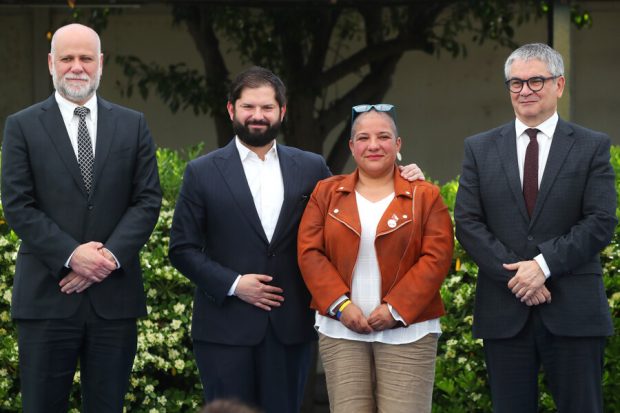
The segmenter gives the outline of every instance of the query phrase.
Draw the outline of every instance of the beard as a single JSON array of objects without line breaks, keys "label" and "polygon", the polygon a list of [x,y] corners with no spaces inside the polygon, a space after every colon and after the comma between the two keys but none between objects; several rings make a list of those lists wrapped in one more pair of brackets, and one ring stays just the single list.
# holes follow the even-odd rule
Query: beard
[{"label": "beard", "polygon": [[[266,121],[254,121],[250,120],[243,124],[235,118],[233,120],[233,130],[242,142],[251,147],[261,147],[265,146],[275,139],[279,133],[281,126],[281,122],[277,121],[273,125]],[[251,125],[264,125],[267,127],[264,132],[252,132],[249,127]]]},{"label": "beard", "polygon": [[[98,88],[100,81],[100,76],[98,73],[94,78],[90,78],[87,74],[75,75],[77,74],[68,73],[63,76],[58,75],[54,67],[52,73],[53,84],[55,89],[66,99],[76,103],[84,102],[90,98]],[[73,79],[87,80],[88,82],[84,84],[75,85],[69,84],[68,78]]]}]

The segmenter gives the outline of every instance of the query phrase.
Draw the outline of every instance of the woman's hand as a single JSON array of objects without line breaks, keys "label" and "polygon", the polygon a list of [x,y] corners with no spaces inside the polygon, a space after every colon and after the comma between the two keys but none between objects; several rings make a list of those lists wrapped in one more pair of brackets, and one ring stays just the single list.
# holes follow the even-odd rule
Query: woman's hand
[{"label": "woman's hand", "polygon": [[340,322],[346,327],[351,330],[360,334],[368,334],[373,331],[360,308],[352,302],[342,311],[340,318]]},{"label": "woman's hand", "polygon": [[374,331],[381,331],[385,330],[390,329],[396,325],[397,321],[393,317],[387,305],[388,304],[382,304],[375,308],[368,318],[367,322]]}]

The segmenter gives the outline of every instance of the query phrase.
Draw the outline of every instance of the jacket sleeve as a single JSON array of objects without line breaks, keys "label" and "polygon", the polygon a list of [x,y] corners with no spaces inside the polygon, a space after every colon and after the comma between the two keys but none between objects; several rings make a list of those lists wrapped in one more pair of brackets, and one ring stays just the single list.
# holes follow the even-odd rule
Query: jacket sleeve
[{"label": "jacket sleeve", "polygon": [[184,175],[183,182],[176,205],[170,233],[169,258],[173,266],[194,283],[210,300],[219,305],[223,304],[230,288],[238,276],[238,272],[224,266],[209,256],[204,247],[205,243],[205,235],[208,230],[206,223],[207,210],[208,206],[204,202],[204,197],[200,196],[200,190],[199,179],[191,163],[187,167]]},{"label": "jacket sleeve", "polygon": [[523,260],[518,255],[503,244],[489,229],[486,223],[485,211],[481,201],[479,169],[475,159],[474,152],[468,140],[465,140],[465,152],[456,200],[454,214],[456,226],[456,237],[461,244],[480,269],[480,273],[499,281],[508,282],[515,273],[504,269],[502,264],[517,262]]},{"label": "jacket sleeve", "polygon": [[20,122],[24,120],[11,115],[6,121],[2,152],[1,174],[2,178],[2,203],[5,217],[9,225],[22,240],[26,244],[31,247],[30,253],[34,254],[50,271],[59,280],[64,274],[66,261],[74,250],[78,247],[79,242],[65,232],[40,208],[35,195],[35,187],[31,161],[27,143]]},{"label": "jacket sleeve", "polygon": [[597,147],[592,158],[582,200],[582,218],[565,234],[545,241],[538,246],[553,276],[569,272],[583,264],[590,262],[601,250],[611,242],[617,222],[616,213],[617,199],[615,184],[615,175],[610,162],[610,139],[605,135]]},{"label": "jacket sleeve", "polygon": [[132,181],[131,201],[128,207],[110,235],[105,242],[106,247],[111,251],[118,260],[121,266],[132,258],[137,256],[140,250],[148,240],[157,222],[161,205],[162,195],[159,180],[155,146],[143,115],[139,116],[139,132],[138,148]]},{"label": "jacket sleeve", "polygon": [[[414,264],[388,293],[384,298],[384,301],[391,304],[408,324],[412,323],[428,306],[438,292],[451,266],[454,246],[454,237],[452,229],[452,222],[447,208],[437,188],[433,188],[433,190],[424,201],[426,211],[424,212],[422,226],[423,233],[421,243],[419,258]],[[409,303],[404,307],[402,303]]]},{"label": "jacket sleeve", "polygon": [[305,282],[312,296],[315,305],[320,314],[327,315],[330,306],[343,295],[348,295],[350,290],[334,266],[326,255],[324,236],[325,222],[327,215],[327,205],[319,201],[328,198],[324,195],[319,195],[326,188],[319,182],[313,192],[301,220],[298,235],[298,263]]}]

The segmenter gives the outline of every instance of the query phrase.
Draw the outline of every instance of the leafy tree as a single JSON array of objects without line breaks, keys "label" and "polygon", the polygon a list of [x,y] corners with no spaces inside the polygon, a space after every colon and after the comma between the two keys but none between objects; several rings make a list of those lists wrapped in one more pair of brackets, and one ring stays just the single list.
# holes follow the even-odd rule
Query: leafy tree
[{"label": "leafy tree", "polygon": [[[288,112],[283,132],[287,144],[320,153],[330,132],[338,127],[342,127],[339,137],[327,156],[329,166],[335,173],[342,170],[349,156],[348,146],[349,126],[341,126],[352,105],[364,102],[380,102],[392,85],[392,78],[397,64],[406,51],[417,50],[430,54],[447,53],[454,57],[466,54],[464,33],[470,34],[477,45],[489,40],[503,46],[513,46],[514,27],[532,18],[538,18],[550,10],[549,2],[538,0],[465,0],[353,1],[324,0],[311,2],[264,2],[262,6],[234,5],[216,1],[197,3],[174,3],[172,10],[175,24],[185,24],[204,63],[203,71],[195,70],[180,62],[167,67],[143,61],[137,56],[117,56],[117,62],[123,66],[127,81],[121,87],[130,96],[136,88],[145,99],[153,89],[174,113],[179,109],[192,108],[196,114],[206,114],[214,118],[219,146],[228,142],[232,134],[230,122],[224,105],[231,76],[224,56],[230,51],[222,49],[222,43],[232,44],[233,51],[246,65],[255,64],[270,68],[282,77],[288,88]],[[590,25],[588,13],[575,8],[573,19],[579,26]]]}]

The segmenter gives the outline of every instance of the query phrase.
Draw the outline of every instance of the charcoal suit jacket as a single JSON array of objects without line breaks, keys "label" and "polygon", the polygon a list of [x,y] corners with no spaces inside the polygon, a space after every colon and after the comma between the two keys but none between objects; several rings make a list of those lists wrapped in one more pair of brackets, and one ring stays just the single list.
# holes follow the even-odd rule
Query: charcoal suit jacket
[{"label": "charcoal suit jacket", "polygon": [[[86,191],[75,154],[56,100],[53,96],[7,118],[2,149],[2,203],[6,220],[22,241],[16,262],[12,301],[12,318],[19,319],[67,318],[75,313],[82,300],[88,296],[97,315],[107,319],[133,318],[146,315],[146,306],[138,252],[148,239],[158,219],[161,197],[154,144],[142,114],[97,98],[98,116],[93,185],[90,194]],[[116,257],[121,266],[101,282],[92,285],[82,293],[65,294],[61,292],[58,283],[70,270],[64,265],[77,246],[88,241],[101,241]]]},{"label": "charcoal suit jacket", "polygon": [[545,283],[552,296],[552,303],[537,306],[543,323],[554,335],[571,336],[606,336],[612,334],[613,329],[603,282],[599,252],[611,241],[616,223],[616,195],[613,170],[610,164],[610,141],[608,136],[560,119],[556,127],[532,217],[528,216],[522,192],[517,161],[516,138],[514,121],[497,128],[466,139],[463,166],[455,208],[456,232],[457,238],[479,267],[474,316],[474,336],[481,338],[507,338],[516,335],[524,325],[533,307],[525,306],[506,285],[515,272],[505,270],[501,264],[532,259],[541,252],[552,274]]}]

